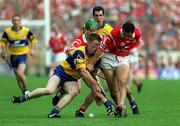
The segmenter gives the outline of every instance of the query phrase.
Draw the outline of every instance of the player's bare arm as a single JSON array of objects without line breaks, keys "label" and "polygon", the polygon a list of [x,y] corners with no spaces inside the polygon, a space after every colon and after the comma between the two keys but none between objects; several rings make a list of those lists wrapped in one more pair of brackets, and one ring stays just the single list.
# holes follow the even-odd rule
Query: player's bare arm
[{"label": "player's bare arm", "polygon": [[95,64],[102,55],[104,52],[103,52],[99,49],[98,49],[95,54],[91,59],[89,65],[88,63],[87,68],[89,71],[93,71],[94,70],[94,66]]},{"label": "player's bare arm", "polygon": [[86,69],[82,68],[81,68],[78,70],[86,81],[90,84],[92,84],[87,86],[90,87],[93,91],[98,92],[100,92],[100,89],[97,82]]}]

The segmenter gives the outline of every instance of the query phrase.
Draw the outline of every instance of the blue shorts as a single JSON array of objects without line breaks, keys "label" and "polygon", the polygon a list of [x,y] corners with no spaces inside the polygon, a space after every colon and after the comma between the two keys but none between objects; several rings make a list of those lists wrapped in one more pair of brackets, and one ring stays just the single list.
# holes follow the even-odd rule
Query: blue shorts
[{"label": "blue shorts", "polygon": [[11,55],[10,58],[11,64],[13,68],[17,68],[19,64],[26,64],[27,56],[27,54],[22,54],[24,55]]},{"label": "blue shorts", "polygon": [[69,75],[65,73],[64,69],[63,69],[60,65],[56,67],[53,74],[54,75],[58,76],[60,78],[60,82],[61,83],[58,85],[63,87],[65,82],[70,81],[76,81],[78,80]]}]

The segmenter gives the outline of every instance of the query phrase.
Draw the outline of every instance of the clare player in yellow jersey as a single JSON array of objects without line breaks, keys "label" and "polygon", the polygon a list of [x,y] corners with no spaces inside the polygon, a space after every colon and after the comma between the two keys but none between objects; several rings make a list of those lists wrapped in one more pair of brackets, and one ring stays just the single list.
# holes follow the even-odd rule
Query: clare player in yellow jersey
[{"label": "clare player in yellow jersey", "polygon": [[29,93],[29,91],[27,87],[26,80],[24,72],[25,72],[27,59],[27,54],[30,54],[32,57],[34,54],[34,47],[37,41],[35,37],[31,31],[27,27],[21,26],[21,18],[19,15],[15,15],[12,19],[12,27],[9,27],[5,29],[1,39],[1,57],[5,60],[7,61],[10,60],[10,64],[14,70],[14,72],[16,76],[17,82],[23,94]]},{"label": "clare player in yellow jersey", "polygon": [[48,115],[49,118],[52,118],[59,117],[60,111],[61,110],[71,102],[78,93],[78,86],[77,80],[83,77],[88,83],[90,88],[94,91],[94,94],[98,97],[100,97],[100,89],[97,82],[86,69],[86,67],[89,61],[89,58],[93,56],[97,49],[100,43],[101,39],[99,35],[92,33],[90,36],[89,43],[86,44],[88,45],[83,45],[70,51],[67,57],[64,61],[60,62],[58,66],[55,69],[53,74],[49,80],[46,87],[44,88],[38,88],[29,93],[29,94],[21,96],[13,96],[12,98],[12,102],[15,103],[21,103],[31,99],[39,97],[45,95],[50,95],[54,93],[59,87],[61,87],[67,92],[53,109]]}]

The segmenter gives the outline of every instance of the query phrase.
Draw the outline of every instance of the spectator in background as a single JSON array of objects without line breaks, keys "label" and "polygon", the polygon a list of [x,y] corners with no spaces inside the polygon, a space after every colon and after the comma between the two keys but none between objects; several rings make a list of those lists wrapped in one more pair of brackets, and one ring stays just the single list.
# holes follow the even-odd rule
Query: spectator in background
[{"label": "spectator in background", "polygon": [[49,71],[49,75],[51,75],[55,67],[57,66],[58,62],[64,61],[63,60],[67,57],[65,53],[65,48],[69,43],[69,42],[66,36],[57,29],[55,27],[54,32],[50,38],[49,42],[49,46],[52,50],[53,54],[54,54],[52,64]]},{"label": "spectator in background", "polygon": [[175,80],[180,78],[179,71],[176,67],[175,65],[176,65],[172,58],[170,56],[168,59],[168,65],[163,69],[161,74],[160,79],[167,80]]}]

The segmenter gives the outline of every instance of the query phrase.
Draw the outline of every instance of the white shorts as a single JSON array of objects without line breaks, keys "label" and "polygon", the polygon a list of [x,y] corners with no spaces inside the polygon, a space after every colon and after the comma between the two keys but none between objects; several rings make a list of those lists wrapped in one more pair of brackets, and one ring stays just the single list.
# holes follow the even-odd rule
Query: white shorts
[{"label": "white shorts", "polygon": [[57,63],[62,61],[66,59],[67,58],[67,54],[66,56],[65,52],[63,52],[55,54],[55,62]]},{"label": "white shorts", "polygon": [[129,57],[127,56],[122,57],[124,56],[117,56],[113,54],[104,54],[101,58],[101,67],[100,65],[101,69],[109,69],[114,70],[118,68],[120,66],[125,64],[129,64]]}]

